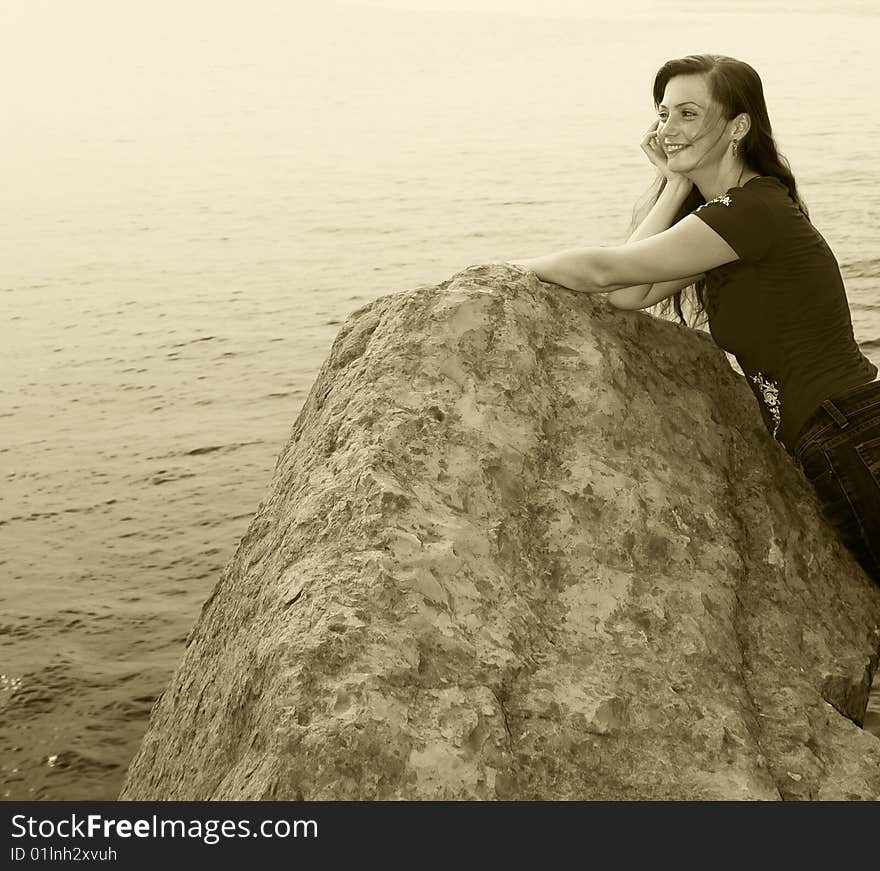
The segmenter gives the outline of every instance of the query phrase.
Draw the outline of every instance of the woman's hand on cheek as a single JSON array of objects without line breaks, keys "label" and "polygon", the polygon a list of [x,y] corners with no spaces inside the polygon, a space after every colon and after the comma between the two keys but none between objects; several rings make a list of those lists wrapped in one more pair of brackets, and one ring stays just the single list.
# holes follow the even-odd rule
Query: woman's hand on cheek
[{"label": "woman's hand on cheek", "polygon": [[660,123],[658,119],[648,129],[644,135],[640,144],[641,149],[645,153],[649,160],[662,174],[666,175],[668,159],[660,144],[657,132]]},{"label": "woman's hand on cheek", "polygon": [[660,135],[658,131],[660,122],[658,120],[647,130],[641,142],[640,146],[650,161],[668,181],[679,181],[690,183],[689,179],[681,173],[670,170],[668,166],[668,157],[660,142]]}]

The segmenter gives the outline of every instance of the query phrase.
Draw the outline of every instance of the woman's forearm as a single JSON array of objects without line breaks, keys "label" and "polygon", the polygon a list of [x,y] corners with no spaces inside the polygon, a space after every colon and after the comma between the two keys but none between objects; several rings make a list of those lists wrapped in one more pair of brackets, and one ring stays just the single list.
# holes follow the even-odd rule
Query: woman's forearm
[{"label": "woman's forearm", "polygon": [[535,273],[540,280],[562,286],[576,291],[590,293],[606,292],[610,289],[602,284],[601,248],[579,248],[566,250],[530,259],[515,261],[515,263]]},{"label": "woman's forearm", "polygon": [[[683,178],[679,180],[668,180],[657,201],[630,236],[628,242],[640,241],[669,229],[693,186],[689,180]],[[613,305],[620,308],[630,309],[638,306],[652,290],[653,284],[648,283],[640,285],[627,286],[608,293],[607,299]]]},{"label": "woman's forearm", "polygon": [[[609,284],[607,280],[606,258],[602,247],[586,247],[566,250],[525,260],[510,261],[533,272],[543,281],[560,285],[576,291],[590,293],[634,292],[643,296],[649,292],[651,284],[640,285],[636,287],[624,284]],[[647,238],[669,228],[693,185],[685,178],[682,182],[674,181],[668,182],[657,201],[627,241],[632,242]]]},{"label": "woman's forearm", "polygon": [[668,180],[657,201],[629,238],[628,242],[639,241],[669,229],[693,186],[689,180],[684,179],[678,180]]}]

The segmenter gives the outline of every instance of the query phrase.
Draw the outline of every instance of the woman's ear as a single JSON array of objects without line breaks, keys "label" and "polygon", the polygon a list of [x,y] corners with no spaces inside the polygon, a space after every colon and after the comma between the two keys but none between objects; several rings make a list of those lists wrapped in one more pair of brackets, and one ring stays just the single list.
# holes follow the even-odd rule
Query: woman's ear
[{"label": "woman's ear", "polygon": [[750,118],[747,113],[740,113],[734,120],[734,133],[740,138],[744,137],[749,130],[751,125]]}]

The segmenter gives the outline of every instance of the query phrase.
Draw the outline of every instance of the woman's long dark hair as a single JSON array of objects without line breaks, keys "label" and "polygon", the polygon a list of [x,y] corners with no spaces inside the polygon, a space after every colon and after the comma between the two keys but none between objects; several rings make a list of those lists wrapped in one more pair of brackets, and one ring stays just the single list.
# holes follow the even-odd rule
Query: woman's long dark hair
[{"label": "woman's long dark hair", "polygon": [[[809,220],[809,213],[798,192],[795,179],[787,160],[778,150],[773,135],[760,78],[754,69],[745,62],[724,55],[698,54],[666,62],[656,74],[653,87],[654,106],[658,111],[668,80],[681,75],[706,74],[710,93],[726,120],[731,120],[741,113],[748,113],[752,124],[740,143],[741,153],[746,166],[764,176],[774,176],[787,187],[790,197]],[[682,309],[682,297],[687,294],[694,312],[694,327],[706,311],[706,283],[703,279],[662,301],[661,315],[670,315],[673,308],[681,323],[687,325]],[[658,199],[667,183],[662,174],[633,219],[633,230]],[[672,222],[676,223],[706,201],[695,185]]]}]

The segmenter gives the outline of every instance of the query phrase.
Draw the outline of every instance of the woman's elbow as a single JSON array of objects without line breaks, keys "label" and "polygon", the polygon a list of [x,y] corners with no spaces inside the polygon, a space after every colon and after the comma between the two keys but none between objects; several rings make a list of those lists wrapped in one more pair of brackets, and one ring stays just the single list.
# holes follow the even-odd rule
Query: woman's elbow
[{"label": "woman's elbow", "polygon": [[606,299],[611,306],[619,310],[635,310],[635,306],[618,299],[614,299],[609,293],[606,297]]},{"label": "woman's elbow", "polygon": [[609,267],[588,256],[575,263],[568,276],[567,286],[576,291],[587,293],[604,293],[620,287],[619,283],[615,284],[613,276]]},{"label": "woman's elbow", "polygon": [[594,259],[587,270],[586,281],[592,288],[601,292],[608,292],[616,288],[620,288],[622,284],[620,280],[615,274],[614,264],[608,261],[608,259],[600,249],[600,255]]},{"label": "woman's elbow", "polygon": [[645,300],[650,289],[649,285],[646,292],[646,286],[637,286],[618,289],[607,293],[606,298],[610,305],[621,310],[634,311],[639,310],[645,307]]}]

